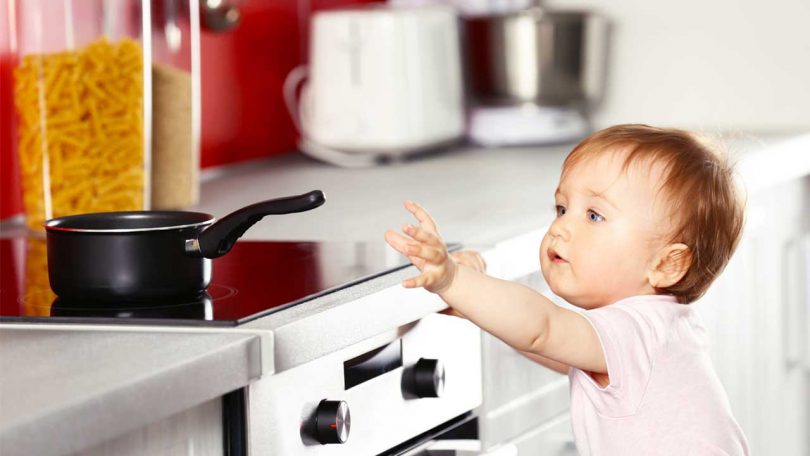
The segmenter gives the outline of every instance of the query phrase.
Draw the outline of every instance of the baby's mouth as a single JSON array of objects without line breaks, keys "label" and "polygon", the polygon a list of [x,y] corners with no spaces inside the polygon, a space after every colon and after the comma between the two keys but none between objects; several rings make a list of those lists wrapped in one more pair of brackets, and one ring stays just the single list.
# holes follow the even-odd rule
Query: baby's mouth
[{"label": "baby's mouth", "polygon": [[555,250],[549,248],[548,252],[548,256],[552,263],[567,263],[567,260],[566,260],[558,254]]}]

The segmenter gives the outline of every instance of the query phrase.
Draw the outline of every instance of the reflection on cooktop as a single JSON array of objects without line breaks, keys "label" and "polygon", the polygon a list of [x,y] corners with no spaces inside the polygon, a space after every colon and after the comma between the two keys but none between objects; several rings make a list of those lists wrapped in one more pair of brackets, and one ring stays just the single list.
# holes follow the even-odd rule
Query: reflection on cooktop
[{"label": "reflection on cooktop", "polygon": [[56,297],[49,288],[47,270],[47,253],[44,239],[20,237],[0,240],[0,321],[131,323],[182,325],[237,325],[268,314],[406,266],[409,262],[382,242],[376,243],[336,243],[239,241],[228,255],[213,260],[212,283],[204,294],[191,298],[135,303],[128,302],[103,303],[68,301]]},{"label": "reflection on cooktop", "polygon": [[56,297],[50,289],[31,290],[18,300],[21,307],[33,310],[35,315],[42,316],[49,315],[53,317],[105,317],[128,318],[160,318],[212,320],[214,301],[224,306],[226,300],[232,298],[238,294],[238,290],[229,286],[217,284],[211,284],[206,292],[196,296],[159,301],[125,302],[101,302],[74,300]]},{"label": "reflection on cooktop", "polygon": [[50,306],[50,317],[101,317],[124,318],[144,318],[151,319],[158,318],[204,320],[213,320],[215,301],[222,306],[227,299],[237,296],[238,290],[224,285],[212,284],[205,292],[193,297],[159,301],[131,302],[118,302],[114,303],[85,301],[74,301],[57,297]]},{"label": "reflection on cooktop", "polygon": [[73,302],[59,298],[55,299],[50,309],[50,315],[54,317],[101,317],[124,318],[162,318],[211,320],[213,316],[212,298],[206,292],[194,299],[181,304],[169,303],[146,303],[142,304],[136,303],[116,304]]}]

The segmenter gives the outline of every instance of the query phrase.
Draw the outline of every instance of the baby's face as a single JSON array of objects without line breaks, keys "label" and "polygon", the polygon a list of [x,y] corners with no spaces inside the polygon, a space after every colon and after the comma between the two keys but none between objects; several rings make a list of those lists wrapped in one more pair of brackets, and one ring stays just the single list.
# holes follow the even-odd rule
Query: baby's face
[{"label": "baby's face", "polygon": [[625,152],[603,152],[580,162],[562,176],[555,198],[557,215],[541,243],[540,256],[542,272],[552,291],[574,305],[587,309],[600,307],[630,296],[656,293],[646,277],[655,254],[665,244],[673,226],[665,210],[665,200],[658,190],[662,177],[661,167],[634,164],[625,172],[621,171]]}]

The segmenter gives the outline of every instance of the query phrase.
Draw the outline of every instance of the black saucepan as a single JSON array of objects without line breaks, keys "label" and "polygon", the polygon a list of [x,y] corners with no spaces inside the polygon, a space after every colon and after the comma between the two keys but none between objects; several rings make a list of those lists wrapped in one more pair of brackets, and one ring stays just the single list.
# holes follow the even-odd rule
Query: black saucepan
[{"label": "black saucepan", "polygon": [[100,301],[140,301],[201,295],[211,282],[211,259],[228,253],[236,241],[251,226],[267,215],[303,212],[319,207],[325,202],[323,193],[317,190],[302,195],[280,198],[257,203],[238,210],[217,221],[212,215],[196,212],[174,211],[144,211],[83,214],[51,219],[46,222],[48,267],[50,286],[60,298]]}]

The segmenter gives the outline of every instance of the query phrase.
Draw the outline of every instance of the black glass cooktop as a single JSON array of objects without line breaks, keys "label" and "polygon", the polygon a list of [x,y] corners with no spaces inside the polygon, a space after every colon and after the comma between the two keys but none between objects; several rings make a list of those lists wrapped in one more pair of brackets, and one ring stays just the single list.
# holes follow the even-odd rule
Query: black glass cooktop
[{"label": "black glass cooktop", "polygon": [[48,283],[46,244],[43,238],[20,237],[0,240],[0,322],[94,323],[234,326],[407,266],[408,260],[383,243],[339,243],[239,241],[230,253],[213,261],[213,276],[211,284],[204,294],[191,299],[119,304],[65,301],[55,296]]}]

